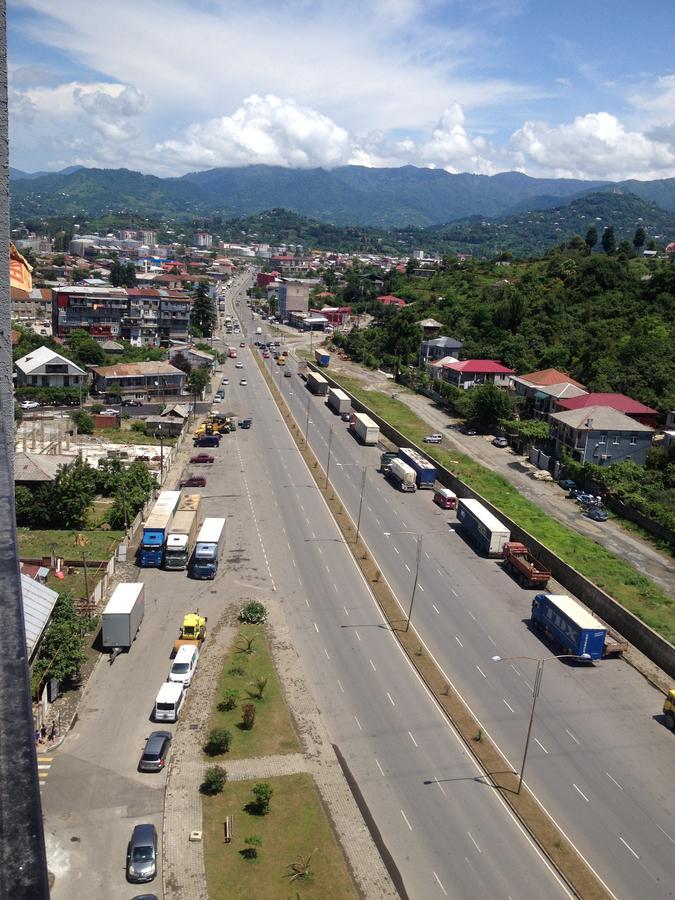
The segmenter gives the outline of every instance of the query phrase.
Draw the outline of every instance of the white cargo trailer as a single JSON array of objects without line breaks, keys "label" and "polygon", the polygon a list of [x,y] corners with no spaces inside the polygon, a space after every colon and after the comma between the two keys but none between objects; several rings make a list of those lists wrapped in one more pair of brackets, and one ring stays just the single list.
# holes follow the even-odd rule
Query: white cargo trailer
[{"label": "white cargo trailer", "polygon": [[352,431],[359,439],[363,443],[367,445],[376,445],[379,439],[379,427],[369,416],[363,413],[354,413],[350,427]]},{"label": "white cargo trailer", "polygon": [[348,395],[340,389],[330,388],[328,392],[327,406],[338,415],[349,412],[351,408],[351,401]]},{"label": "white cargo trailer", "polygon": [[107,604],[102,616],[102,644],[104,648],[129,648],[133,642],[144,615],[144,583],[121,583],[115,589]]}]

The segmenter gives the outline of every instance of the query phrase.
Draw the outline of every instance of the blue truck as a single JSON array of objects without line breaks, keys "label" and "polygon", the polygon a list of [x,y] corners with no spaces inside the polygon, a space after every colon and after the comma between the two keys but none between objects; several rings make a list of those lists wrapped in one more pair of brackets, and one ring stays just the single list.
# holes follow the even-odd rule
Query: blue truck
[{"label": "blue truck", "polygon": [[566,595],[541,594],[536,595],[532,603],[532,611],[531,624],[545,634],[561,651],[590,660],[597,660],[606,656],[620,653],[627,648],[627,644],[609,633],[607,628],[577,601]]},{"label": "blue truck", "polygon": [[437,476],[437,470],[431,462],[415,449],[407,447],[400,447],[398,451],[398,457],[415,471],[416,475],[416,483],[418,489],[433,489]]},{"label": "blue truck", "polygon": [[138,562],[140,567],[161,567],[163,563],[166,540],[171,528],[174,516],[179,504],[181,495],[181,491],[161,491],[153,508],[143,526],[143,533],[140,543],[138,554]]},{"label": "blue truck", "polygon": [[315,361],[318,366],[324,367],[328,367],[330,362],[330,355],[326,351],[318,349],[314,351]]}]

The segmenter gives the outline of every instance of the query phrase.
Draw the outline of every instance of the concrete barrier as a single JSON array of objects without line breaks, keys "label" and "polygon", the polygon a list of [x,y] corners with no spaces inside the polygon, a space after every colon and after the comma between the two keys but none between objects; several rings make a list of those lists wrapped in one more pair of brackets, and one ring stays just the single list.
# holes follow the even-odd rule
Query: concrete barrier
[{"label": "concrete barrier", "polygon": [[[460,497],[477,499],[510,529],[512,538],[525,543],[537,559],[552,572],[553,577],[568,591],[579,599],[614,631],[623,637],[671,677],[675,679],[675,647],[591,581],[555,554],[539,541],[451,472],[425,453],[424,448],[418,448],[437,468],[438,480],[442,485],[451,489]],[[325,369],[320,369],[321,373],[333,387],[339,387],[351,397],[353,409],[366,413],[379,425],[381,433],[396,446],[416,446],[405,436],[380,417],[331,377]],[[310,369],[317,370],[316,366],[309,362]]]}]

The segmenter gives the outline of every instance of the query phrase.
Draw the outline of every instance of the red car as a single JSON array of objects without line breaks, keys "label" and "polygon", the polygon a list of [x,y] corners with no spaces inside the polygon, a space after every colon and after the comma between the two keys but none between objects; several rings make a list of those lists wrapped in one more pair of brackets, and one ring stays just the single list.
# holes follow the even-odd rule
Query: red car
[{"label": "red car", "polygon": [[195,475],[191,475],[185,479],[180,481],[180,488],[189,487],[206,487],[206,478],[203,476]]},{"label": "red car", "polygon": [[203,453],[192,456],[189,460],[190,464],[213,463],[214,461],[214,457],[207,454]]},{"label": "red car", "polygon": [[264,351],[263,357],[266,359],[270,358],[270,354],[267,350],[265,353]]}]

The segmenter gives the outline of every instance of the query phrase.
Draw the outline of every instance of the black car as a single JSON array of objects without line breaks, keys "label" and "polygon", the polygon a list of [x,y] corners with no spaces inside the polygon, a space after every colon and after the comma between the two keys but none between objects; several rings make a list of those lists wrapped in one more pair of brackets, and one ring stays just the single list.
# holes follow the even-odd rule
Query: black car
[{"label": "black car", "polygon": [[131,399],[126,399],[122,401],[122,406],[133,407],[140,407],[143,405],[142,401]]},{"label": "black car", "polygon": [[168,755],[172,738],[172,734],[167,731],[153,731],[147,739],[145,748],[139,762],[139,771],[148,772],[152,772],[161,771],[166,762]]},{"label": "black car", "polygon": [[153,880],[156,875],[157,851],[157,834],[154,824],[139,824],[134,827],[127,851],[127,880],[133,883],[140,883]]},{"label": "black car", "polygon": [[239,422],[239,427],[243,429],[250,429],[252,425],[252,421],[249,417],[248,419],[244,419],[240,421]]}]

